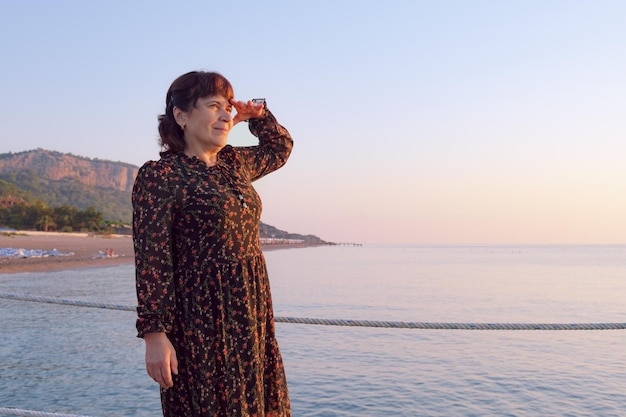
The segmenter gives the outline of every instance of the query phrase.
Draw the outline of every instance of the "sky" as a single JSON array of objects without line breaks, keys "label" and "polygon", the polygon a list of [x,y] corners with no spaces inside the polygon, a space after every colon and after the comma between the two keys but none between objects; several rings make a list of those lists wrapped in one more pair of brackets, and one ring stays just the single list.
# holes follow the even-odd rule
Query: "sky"
[{"label": "sky", "polygon": [[[293,154],[285,167],[255,183],[264,203],[263,222],[291,232],[315,235],[332,242],[405,244],[625,244],[626,235],[626,2],[619,0],[460,0],[425,0],[211,1],[0,1],[0,122],[2,127],[0,153],[19,152],[38,148],[139,165],[158,158],[157,116],[164,112],[166,90],[176,77],[191,70],[219,71],[233,83],[236,99],[265,98],[271,111],[295,139]],[[242,123],[230,133],[231,145],[253,145],[256,140]]]}]

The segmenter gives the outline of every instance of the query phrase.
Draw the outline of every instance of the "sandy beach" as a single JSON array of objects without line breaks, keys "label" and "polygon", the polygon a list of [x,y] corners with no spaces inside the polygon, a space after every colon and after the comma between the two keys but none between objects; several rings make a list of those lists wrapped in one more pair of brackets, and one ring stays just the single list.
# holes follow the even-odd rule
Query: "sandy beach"
[{"label": "sandy beach", "polygon": [[[6,248],[51,251],[55,249],[61,252],[70,252],[74,255],[64,256],[32,257],[0,257],[0,274],[6,273],[35,272],[96,267],[133,263],[134,257],[132,237],[125,235],[102,236],[77,233],[70,234],[23,231],[8,235],[0,235],[0,248]],[[293,248],[301,248],[307,246],[302,244],[274,244],[262,246],[264,251]],[[113,257],[106,257],[107,250]]]},{"label": "sandy beach", "polygon": [[[114,235],[110,237],[98,236],[91,236],[87,234],[70,234],[26,232],[20,232],[12,235],[0,235],[0,248],[6,248],[51,251],[55,249],[64,253],[73,253],[73,255],[63,256],[33,257],[24,258],[20,257],[0,257],[0,273],[34,272],[107,266],[133,262],[134,258],[132,238],[130,236]],[[104,256],[108,249],[110,257]]]}]

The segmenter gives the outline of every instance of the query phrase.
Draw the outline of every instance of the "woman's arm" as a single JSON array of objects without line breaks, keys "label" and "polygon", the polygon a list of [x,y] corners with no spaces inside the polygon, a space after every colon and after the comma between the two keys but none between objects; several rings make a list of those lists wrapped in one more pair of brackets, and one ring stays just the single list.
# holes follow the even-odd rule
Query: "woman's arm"
[{"label": "woman's arm", "polygon": [[156,162],[148,162],[138,172],[132,193],[133,215],[133,237],[135,254],[136,286],[138,304],[137,308],[138,318],[136,323],[139,337],[143,337],[146,333],[159,332],[170,332],[175,303],[174,298],[173,271],[171,235],[172,212],[176,200],[168,185],[168,174],[172,173]]},{"label": "woman's arm", "polygon": [[282,167],[286,162],[293,148],[293,141],[288,131],[278,123],[276,119],[267,107],[264,98],[261,102],[251,101],[245,102],[230,100],[237,113],[233,122],[248,120],[250,132],[259,139],[259,144],[255,146],[237,148],[239,153],[243,157],[243,161],[247,168],[247,175],[250,181],[254,181]]},{"label": "woman's arm", "polygon": [[269,109],[265,108],[262,116],[258,118],[250,119],[249,124],[250,132],[260,140],[257,146],[241,148],[241,152],[249,170],[248,175],[252,182],[282,167],[287,161],[291,153],[293,146],[293,141],[287,129],[280,125]]},{"label": "woman's arm", "polygon": [[165,390],[173,386],[172,374],[178,374],[178,363],[175,349],[165,333],[171,330],[174,305],[173,266],[171,248],[171,235],[172,213],[175,198],[169,189],[167,180],[169,172],[153,162],[148,162],[140,169],[136,178],[132,194],[133,214],[133,237],[135,253],[137,304],[138,318],[136,324],[138,336],[143,338],[146,344],[145,362],[147,373]]}]

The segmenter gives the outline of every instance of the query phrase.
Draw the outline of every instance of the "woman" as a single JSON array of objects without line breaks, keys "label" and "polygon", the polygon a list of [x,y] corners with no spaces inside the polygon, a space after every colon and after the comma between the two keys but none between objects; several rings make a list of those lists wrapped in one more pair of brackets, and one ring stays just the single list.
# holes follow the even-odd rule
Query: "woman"
[{"label": "woman", "polygon": [[[160,143],[163,149],[160,161],[148,161],[139,170],[133,190],[133,227],[138,305],[137,331],[146,343],[146,366],[148,374],[160,385],[164,417],[244,416],[273,417],[292,416],[282,359],[275,337],[272,303],[266,267],[259,240],[261,202],[251,183],[284,165],[292,149],[292,140],[286,129],[279,125],[264,103],[235,101],[231,84],[220,74],[209,72],[191,72],[176,79],[167,92],[165,114],[159,116]],[[232,147],[226,143],[232,125],[248,120],[250,130],[260,141],[256,147]]]}]

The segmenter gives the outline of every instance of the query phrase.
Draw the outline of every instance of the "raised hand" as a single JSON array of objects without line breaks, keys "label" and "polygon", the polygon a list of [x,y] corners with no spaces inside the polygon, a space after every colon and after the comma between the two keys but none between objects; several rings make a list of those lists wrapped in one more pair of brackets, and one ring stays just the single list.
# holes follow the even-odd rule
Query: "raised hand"
[{"label": "raised hand", "polygon": [[233,124],[251,119],[260,117],[263,113],[264,103],[255,103],[251,100],[246,102],[242,101],[238,101],[232,98],[230,101],[236,111],[236,114],[233,120]]}]

